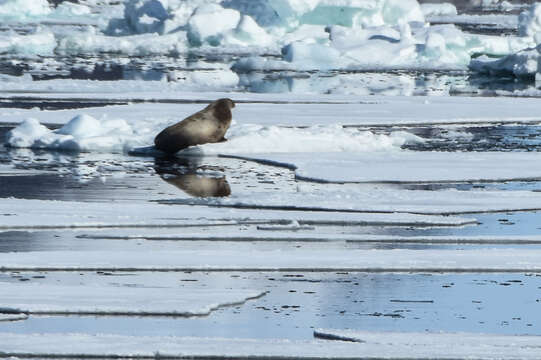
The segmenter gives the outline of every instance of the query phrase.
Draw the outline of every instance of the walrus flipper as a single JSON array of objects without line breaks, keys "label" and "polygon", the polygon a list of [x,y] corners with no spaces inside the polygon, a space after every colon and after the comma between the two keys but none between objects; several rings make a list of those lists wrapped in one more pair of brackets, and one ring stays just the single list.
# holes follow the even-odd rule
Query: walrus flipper
[{"label": "walrus flipper", "polygon": [[188,138],[179,134],[174,131],[166,131],[171,129],[166,129],[155,137],[155,147],[159,150],[172,154],[193,145]]}]

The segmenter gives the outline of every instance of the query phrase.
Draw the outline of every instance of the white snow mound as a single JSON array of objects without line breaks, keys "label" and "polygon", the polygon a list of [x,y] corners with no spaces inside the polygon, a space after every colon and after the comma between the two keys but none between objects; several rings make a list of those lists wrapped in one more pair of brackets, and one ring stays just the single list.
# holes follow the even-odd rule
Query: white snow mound
[{"label": "white snow mound", "polygon": [[[339,125],[319,125],[306,128],[291,128],[250,124],[238,124],[234,123],[226,135],[228,142],[201,145],[182,150],[183,154],[199,155],[204,154],[234,154],[300,152],[358,152],[399,150],[401,145],[413,141],[421,141],[417,136],[404,132],[397,132],[390,135],[377,135],[368,131],[361,132],[353,128],[344,128]],[[75,151],[93,151],[116,152],[129,151],[135,148],[153,143],[153,137],[170,123],[155,123],[143,128],[125,120],[104,118],[99,120],[86,114],[81,114],[74,117],[60,129],[50,130],[34,119],[27,119],[6,134],[8,146]]]}]

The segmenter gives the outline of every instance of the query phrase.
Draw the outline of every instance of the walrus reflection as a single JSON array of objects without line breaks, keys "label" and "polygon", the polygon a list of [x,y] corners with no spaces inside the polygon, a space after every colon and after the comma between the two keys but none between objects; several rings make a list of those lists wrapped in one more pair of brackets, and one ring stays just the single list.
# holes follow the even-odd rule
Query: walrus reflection
[{"label": "walrus reflection", "polygon": [[164,129],[154,138],[155,148],[169,154],[173,154],[190,146],[208,143],[213,143],[226,141],[225,134],[231,124],[232,116],[231,109],[235,107],[235,103],[231,99],[223,98],[215,101],[210,104],[204,109],[190,116],[179,122]]},{"label": "walrus reflection", "polygon": [[207,177],[195,174],[183,174],[178,176],[164,175],[161,176],[163,180],[175,186],[191,196],[198,197],[228,197],[231,193],[231,189],[225,177],[215,178],[217,177]]}]

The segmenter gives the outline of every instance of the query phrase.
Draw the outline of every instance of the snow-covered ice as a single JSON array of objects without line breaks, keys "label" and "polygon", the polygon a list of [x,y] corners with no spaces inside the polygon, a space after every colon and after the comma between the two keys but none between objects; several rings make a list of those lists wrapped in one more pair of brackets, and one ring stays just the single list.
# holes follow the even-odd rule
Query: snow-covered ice
[{"label": "snow-covered ice", "polygon": [[2,283],[3,295],[0,301],[0,312],[9,313],[40,314],[78,314],[111,315],[197,316],[208,315],[214,310],[224,306],[241,304],[250,299],[254,299],[264,295],[264,292],[253,290],[167,288],[159,287],[134,287],[86,285],[82,286],[7,283]]},{"label": "snow-covered ice", "polygon": [[[369,131],[361,132],[355,129],[346,129],[339,125],[323,126],[316,126],[304,129],[272,126],[262,126],[254,124],[233,125],[228,132],[228,142],[204,145],[182,152],[188,154],[218,154],[227,153],[231,154],[275,152],[303,152],[367,151],[390,150],[417,138],[411,134],[401,133],[386,135],[376,135]],[[130,119],[131,125],[123,119],[106,119],[100,121],[89,115],[83,114],[73,118],[62,128],[52,131],[32,118],[26,120],[7,134],[7,145],[14,147],[23,147],[78,151],[90,151],[127,152],[136,147],[153,143],[153,139],[163,126],[161,125],[139,129],[139,125]]]},{"label": "snow-covered ice", "polygon": [[[22,334],[0,333],[5,345],[2,350],[8,356],[32,355],[37,357],[50,355],[58,357],[77,354],[85,354],[96,357],[104,356],[125,357],[153,357],[157,355],[172,358],[199,357],[227,358],[248,357],[262,357],[275,359],[288,358],[358,358],[360,354],[368,358],[394,359],[401,358],[406,354],[417,359],[432,359],[436,356],[441,359],[469,359],[473,358],[482,360],[511,359],[537,359],[540,340],[538,336],[509,336],[463,333],[407,333],[360,332],[351,334],[362,337],[367,341],[363,343],[339,341],[270,339],[266,340],[227,338],[204,338],[161,336],[126,336],[109,334],[89,335],[72,333],[50,334]],[[336,330],[324,333],[336,334],[347,333]]]},{"label": "snow-covered ice", "polygon": [[269,223],[297,221],[304,224],[351,224],[404,225],[433,226],[441,225],[454,226],[475,223],[474,219],[469,218],[392,213],[387,214],[361,213],[282,211],[240,209],[226,209],[191,206],[179,208],[172,217],[172,212],[178,207],[158,204],[115,203],[85,203],[79,202],[11,199],[2,199],[2,211],[13,215],[1,217],[0,228],[5,230],[12,229],[82,228],[129,227],[181,227],[199,225],[252,223],[256,222]]},{"label": "snow-covered ice", "polygon": [[515,245],[528,244],[541,244],[541,235],[476,235],[470,236],[456,235],[446,236],[442,235],[434,236],[408,236],[386,235],[333,234],[325,233],[320,227],[310,226],[304,226],[293,223],[289,225],[259,225],[255,228],[243,230],[242,235],[235,229],[207,229],[205,233],[189,231],[174,234],[164,233],[157,235],[152,231],[142,229],[128,233],[118,232],[104,232],[86,233],[76,236],[81,239],[133,240],[166,241],[216,241],[249,242],[257,241],[266,242],[281,241],[302,242],[322,242],[343,241],[355,243],[388,243],[395,244],[399,243],[422,244],[511,244]]},{"label": "snow-covered ice", "polygon": [[49,56],[53,55],[56,44],[54,34],[47,30],[43,30],[32,34],[20,35],[10,32],[6,33],[4,32],[0,32],[0,53],[11,53],[23,56],[39,55],[40,56]]},{"label": "snow-covered ice", "polygon": [[539,53],[537,48],[527,48],[518,52],[501,58],[495,59],[485,56],[480,57],[471,61],[470,68],[475,71],[480,73],[492,75],[507,75],[511,74],[517,77],[530,77],[534,76],[538,70],[538,65]]},{"label": "snow-covered ice", "polygon": [[540,155],[535,153],[516,152],[512,153],[492,152],[428,152],[398,151],[387,151],[359,152],[352,151],[346,152],[322,153],[315,159],[312,153],[302,153],[243,155],[241,158],[254,160],[294,169],[297,178],[311,180],[342,183],[353,182],[423,183],[436,182],[478,182],[535,179],[541,178]]},{"label": "snow-covered ice", "polygon": [[[65,124],[76,116],[85,114],[103,121],[107,119],[122,119],[132,126],[141,122],[149,125],[142,128],[151,131],[179,121],[204,107],[202,103],[228,96],[239,104],[233,110],[233,118],[239,125],[248,124],[303,127],[318,125],[374,126],[395,125],[400,126],[438,124],[466,124],[539,123],[538,99],[519,98],[454,97],[440,96],[429,97],[413,96],[380,96],[297,94],[267,94],[212,92],[207,93],[185,92],[174,86],[159,82],[146,85],[153,90],[149,92],[141,92],[144,82],[100,82],[104,92],[100,93],[96,84],[61,80],[50,89],[47,81],[36,82],[35,89],[26,84],[16,89],[38,100],[47,98],[92,100],[105,98],[120,101],[160,99],[163,103],[156,104],[150,103],[110,106],[75,110],[41,111],[37,109],[3,109],[0,114],[0,123],[19,123],[28,118],[34,118],[43,124]],[[7,90],[0,94],[8,99],[17,100],[17,96]],[[173,100],[181,102],[177,104],[164,103]]]},{"label": "snow-covered ice", "polygon": [[[439,358],[476,358],[483,359],[491,356],[509,358],[524,356],[526,358],[531,355],[529,350],[533,351],[541,345],[541,338],[537,336],[497,336],[489,334],[457,333],[413,333],[356,331],[323,329],[318,329],[314,331],[315,337],[341,339],[348,341],[360,342],[368,347],[372,346],[397,350],[401,349],[410,356],[417,358],[424,358],[425,351],[432,356]],[[498,354],[501,350],[505,351],[514,349],[515,353]],[[401,356],[398,350],[394,356]],[[380,350],[383,354],[386,350]]]},{"label": "snow-covered ice", "polygon": [[[43,36],[50,33],[46,52],[40,48],[43,41],[27,45],[26,53],[37,55],[67,54],[79,56],[108,53],[142,56],[152,54],[175,55],[186,54],[193,50],[209,54],[220,53],[224,54],[239,53],[257,55],[254,61],[241,60],[235,67],[244,71],[263,70],[273,67],[301,70],[339,69],[343,70],[428,69],[455,69],[466,70],[471,58],[480,54],[507,55],[535,45],[534,35],[537,17],[534,5],[519,17],[515,15],[456,15],[456,8],[450,4],[420,4],[415,0],[331,1],[210,0],[169,1],[161,0],[131,0],[111,11],[94,12],[98,5],[63,3],[54,9],[44,0],[31,4],[18,0],[4,0],[0,6],[0,18],[9,23],[36,23],[46,27],[36,29],[36,35],[21,35],[23,44],[33,36]],[[494,24],[508,28],[519,28],[519,36],[504,37],[466,33],[451,24],[431,24],[431,22]],[[51,23],[88,25],[75,30],[54,28],[54,36],[46,26]],[[20,48],[7,46],[5,52],[12,54],[22,53]],[[271,54],[280,58],[271,60],[259,54]]]},{"label": "snow-covered ice", "polygon": [[448,189],[432,191],[416,190],[405,190],[382,186],[375,186],[368,188],[359,188],[355,185],[339,185],[314,191],[313,187],[309,185],[299,184],[296,191],[273,193],[255,191],[247,193],[232,193],[228,198],[190,198],[159,201],[165,204],[184,204],[221,206],[247,208],[252,207],[271,209],[282,209],[334,211],[375,212],[401,212],[431,215],[450,215],[489,212],[524,211],[534,211],[540,209],[541,193],[529,191],[477,190],[462,191],[454,189]]},{"label": "snow-covered ice", "polygon": [[24,314],[0,314],[0,322],[5,321],[15,321],[24,320],[28,318],[28,315]]},{"label": "snow-covered ice", "polygon": [[182,249],[165,249],[146,252],[133,250],[129,251],[71,251],[67,250],[0,253],[0,270],[5,271],[55,270],[70,271],[246,271],[325,271],[404,272],[536,272],[541,270],[541,251],[532,249],[516,249],[512,248],[463,250],[429,250],[377,249],[365,250],[338,248],[303,247],[284,250],[280,248],[265,249],[248,247],[228,248],[203,248],[196,246],[186,246]]}]

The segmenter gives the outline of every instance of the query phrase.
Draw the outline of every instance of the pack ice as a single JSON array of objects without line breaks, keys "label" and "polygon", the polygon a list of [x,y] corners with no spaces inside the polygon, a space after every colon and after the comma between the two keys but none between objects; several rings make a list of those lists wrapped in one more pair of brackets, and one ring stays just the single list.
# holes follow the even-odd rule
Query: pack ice
[{"label": "pack ice", "polygon": [[[514,54],[537,45],[535,35],[539,26],[540,5],[534,4],[518,17],[519,36],[496,36],[468,34],[452,25],[431,25],[430,18],[437,15],[455,16],[456,9],[448,4],[426,4],[422,6],[415,0],[188,0],[129,0],[100,17],[92,13],[87,5],[65,2],[52,9],[45,0],[34,1],[4,0],[0,3],[0,20],[6,23],[79,23],[86,25],[77,29],[57,27],[51,28],[37,26],[33,33],[19,35],[0,33],[0,49],[7,53],[42,55],[63,54],[76,55],[111,53],[134,55],[162,54],[171,55],[185,54],[192,50],[207,53],[238,53],[246,56],[230,65],[238,72],[274,69],[316,70],[449,69],[467,70],[473,57],[484,55],[500,57]],[[279,57],[271,59],[260,54],[270,54]],[[513,60],[519,64],[525,60],[518,58]],[[491,67],[489,60],[484,67]],[[471,69],[480,69],[478,64]]]}]

